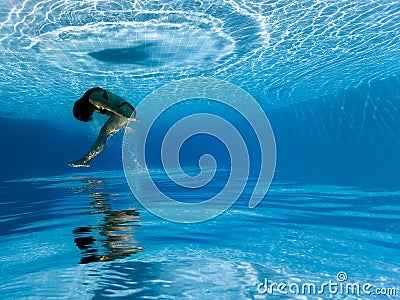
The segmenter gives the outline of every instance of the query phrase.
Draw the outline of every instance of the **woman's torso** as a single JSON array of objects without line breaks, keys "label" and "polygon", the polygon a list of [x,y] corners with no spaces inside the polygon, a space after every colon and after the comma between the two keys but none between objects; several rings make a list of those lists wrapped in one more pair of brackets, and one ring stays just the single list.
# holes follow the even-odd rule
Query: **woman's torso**
[{"label": "woman's torso", "polygon": [[103,110],[111,111],[116,111],[118,112],[127,118],[131,116],[134,111],[134,107],[121,97],[115,94],[104,89],[100,89],[91,93],[89,97],[90,100],[94,100],[96,103],[95,107],[101,111],[98,112],[103,113],[102,109]]}]

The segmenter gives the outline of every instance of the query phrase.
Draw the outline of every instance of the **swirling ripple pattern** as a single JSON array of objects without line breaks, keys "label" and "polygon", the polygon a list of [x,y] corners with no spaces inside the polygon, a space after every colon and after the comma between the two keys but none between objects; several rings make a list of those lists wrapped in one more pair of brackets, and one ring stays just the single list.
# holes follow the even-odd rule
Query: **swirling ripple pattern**
[{"label": "swirling ripple pattern", "polygon": [[[224,81],[202,77],[177,81],[156,90],[143,100],[137,107],[143,121],[137,125],[137,134],[131,134],[130,130],[125,131],[123,146],[123,161],[125,174],[130,187],[137,200],[148,210],[161,217],[174,222],[191,223],[207,220],[220,214],[230,207],[242,194],[246,186],[249,176],[250,164],[259,159],[260,168],[257,181],[249,201],[249,207],[252,208],[259,204],[267,192],[275,171],[276,152],[274,135],[268,119],[259,105],[250,95],[240,88],[230,83]],[[174,105],[188,101],[204,101],[210,99],[227,106],[236,111],[250,124],[257,138],[260,150],[257,157],[250,157],[245,140],[241,135],[240,128],[236,128],[226,119],[214,114],[206,113],[194,113],[182,118],[170,127],[162,141],[161,154],[164,170],[172,183],[185,188],[196,189],[207,185],[214,178],[217,168],[217,163],[212,155],[205,153],[199,159],[199,174],[193,176],[186,174],[180,163],[179,157],[182,146],[190,137],[200,134],[210,135],[221,141],[228,151],[230,158],[230,176],[226,183],[215,196],[199,203],[186,203],[178,201],[160,190],[154,181],[146,162],[146,155],[148,151],[148,139],[150,131],[159,117]],[[138,166],[144,167],[143,172],[138,176],[137,172]]]},{"label": "swirling ripple pattern", "polygon": [[[99,85],[118,90],[120,94],[130,99],[141,99],[152,91],[174,80],[203,76],[216,78],[238,84],[253,95],[263,107],[268,109],[332,94],[342,90],[400,74],[400,42],[399,38],[400,2],[376,0],[371,1],[349,0],[305,1],[279,0],[258,1],[253,0],[158,1],[103,0],[4,0],[0,9],[0,88],[3,114],[16,118],[43,118],[47,116],[66,117],[73,97],[79,95],[88,87]],[[58,106],[53,105],[56,96]]]}]

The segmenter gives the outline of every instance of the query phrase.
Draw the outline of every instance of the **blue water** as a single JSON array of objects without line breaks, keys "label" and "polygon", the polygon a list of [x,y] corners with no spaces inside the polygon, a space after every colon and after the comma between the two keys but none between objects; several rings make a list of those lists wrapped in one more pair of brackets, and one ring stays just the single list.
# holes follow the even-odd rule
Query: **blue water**
[{"label": "blue water", "polygon": [[[312,283],[320,287],[324,282],[370,284],[372,295],[325,292],[319,295],[274,292],[274,297],[290,299],[341,299],[400,298],[400,252],[400,60],[400,3],[396,1],[247,1],[107,1],[5,0],[0,9],[0,122],[2,142],[0,150],[0,298],[5,299],[265,299],[272,296],[258,288],[267,278],[270,283]],[[194,136],[181,146],[180,162],[188,174],[199,174],[199,158],[207,152],[219,163],[213,180],[203,188],[185,189],[174,184],[166,177],[160,156],[162,139],[174,123],[192,113],[211,113],[227,119],[242,135],[250,157],[250,172],[246,187],[232,207],[214,219],[194,224],[173,223],[158,217],[145,209],[132,192],[124,173],[122,156],[123,132],[116,135],[88,169],[71,169],[67,164],[87,151],[105,120],[97,115],[89,125],[79,122],[72,117],[72,105],[89,87],[102,86],[127,99],[136,106],[152,91],[175,81],[199,76],[227,81],[238,86],[254,97],[268,117],[275,137],[277,160],[273,179],[267,194],[256,208],[250,209],[247,204],[257,182],[260,146],[249,120],[227,108],[208,100],[183,104],[165,112],[154,124],[148,143],[147,166],[154,180],[165,194],[182,202],[198,202],[216,195],[226,183],[231,167],[228,148],[214,137]],[[134,178],[137,189],[144,186],[143,166],[138,166]],[[377,288],[391,289],[392,295],[376,295]],[[337,279],[342,272],[346,273],[347,281]],[[139,123],[133,139],[141,134]]]}]

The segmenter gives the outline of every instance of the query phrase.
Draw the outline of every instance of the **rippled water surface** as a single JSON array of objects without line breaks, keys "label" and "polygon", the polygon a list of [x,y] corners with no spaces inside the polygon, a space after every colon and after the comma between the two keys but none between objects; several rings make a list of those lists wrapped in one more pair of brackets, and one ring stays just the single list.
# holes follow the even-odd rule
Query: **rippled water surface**
[{"label": "rippled water surface", "polygon": [[[154,89],[173,80],[203,75],[231,81],[250,91],[267,108],[276,107],[335,93],[344,89],[399,74],[400,43],[399,39],[400,5],[398,1],[375,0],[371,1],[346,0],[342,1],[288,1],[284,0],[264,1],[242,1],[230,0],[222,1],[106,1],[6,0],[0,10],[0,38],[1,44],[0,65],[1,87],[5,102],[12,98],[14,103],[3,111],[16,117],[43,118],[43,114],[55,111],[59,115],[65,116],[64,108],[71,96],[82,93],[82,86],[90,86],[95,83],[110,87],[117,87],[121,94],[137,101]],[[15,113],[20,104],[30,109]],[[61,106],[52,107],[55,97]],[[3,90],[12,88],[12,97]],[[25,98],[22,93],[28,93],[31,97]],[[66,87],[72,94],[64,94]],[[37,107],[40,98],[41,107]]]},{"label": "rippled water surface", "polygon": [[[116,297],[128,299],[249,299],[267,297],[259,294],[256,286],[266,278],[275,281],[297,282],[306,280],[319,283],[335,279],[338,272],[346,272],[350,282],[368,282],[377,287],[392,287],[398,284],[400,266],[397,258],[399,254],[399,217],[398,192],[361,190],[357,188],[322,185],[304,185],[291,182],[274,182],[268,196],[258,208],[249,211],[244,198],[218,218],[205,223],[184,225],[164,221],[143,210],[138,202],[132,197],[122,171],[73,174],[57,177],[20,180],[3,183],[2,196],[7,195],[8,203],[2,203],[1,250],[2,263],[0,292],[3,299],[42,299],[46,298],[77,299],[102,299],[106,297]],[[203,192],[198,192],[199,199],[207,195]]]}]

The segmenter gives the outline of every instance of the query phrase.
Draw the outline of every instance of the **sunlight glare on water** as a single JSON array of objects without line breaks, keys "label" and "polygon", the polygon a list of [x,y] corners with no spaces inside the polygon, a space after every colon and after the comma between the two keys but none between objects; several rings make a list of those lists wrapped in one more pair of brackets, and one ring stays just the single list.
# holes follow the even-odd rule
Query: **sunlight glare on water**
[{"label": "sunlight glare on water", "polygon": [[[6,113],[15,118],[55,118],[68,112],[71,101],[77,97],[89,86],[100,85],[119,90],[121,94],[134,101],[138,101],[151,91],[174,80],[203,75],[236,83],[249,92],[267,109],[316,98],[375,80],[399,74],[400,45],[399,41],[400,5],[398,1],[288,1],[284,0],[264,1],[152,1],[60,1],[51,0],[35,1],[7,0],[0,12],[0,39],[1,43],[0,70],[2,97]],[[20,104],[27,110],[14,112]],[[54,101],[62,105],[55,107],[51,106]]]}]

